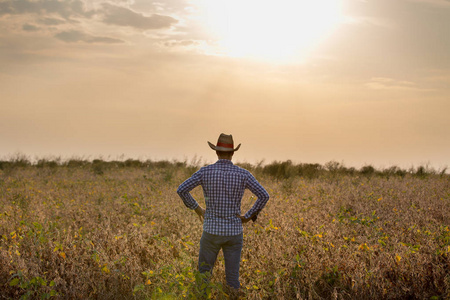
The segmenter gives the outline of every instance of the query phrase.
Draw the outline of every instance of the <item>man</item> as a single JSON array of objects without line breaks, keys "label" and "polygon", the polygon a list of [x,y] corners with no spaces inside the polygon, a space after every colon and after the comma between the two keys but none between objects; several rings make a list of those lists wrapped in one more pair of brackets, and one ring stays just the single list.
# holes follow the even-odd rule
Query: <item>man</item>
[{"label": "man", "polygon": [[[225,263],[226,282],[237,292],[240,286],[239,277],[240,260],[243,243],[243,224],[251,220],[255,221],[258,214],[263,208],[269,199],[269,195],[249,171],[234,165],[231,160],[234,153],[241,147],[240,143],[235,149],[232,135],[227,135],[222,133],[218,139],[217,145],[208,142],[209,146],[216,151],[218,158],[217,162],[202,168],[179,186],[177,192],[187,207],[195,211],[203,223],[203,232],[200,242],[200,249],[198,267],[201,273],[209,272],[211,274],[219,251],[222,249]],[[248,189],[258,197],[252,208],[241,216],[241,202],[245,189]],[[190,191],[200,185],[202,186],[206,205],[205,211],[191,195]]]}]

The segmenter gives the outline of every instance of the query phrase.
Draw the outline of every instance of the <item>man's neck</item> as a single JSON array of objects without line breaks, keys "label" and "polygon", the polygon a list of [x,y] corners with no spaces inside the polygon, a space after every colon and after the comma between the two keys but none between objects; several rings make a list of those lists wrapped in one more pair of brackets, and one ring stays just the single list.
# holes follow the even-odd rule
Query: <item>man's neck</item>
[{"label": "man's neck", "polygon": [[228,158],[218,157],[219,160],[226,160],[231,161],[231,158]]}]

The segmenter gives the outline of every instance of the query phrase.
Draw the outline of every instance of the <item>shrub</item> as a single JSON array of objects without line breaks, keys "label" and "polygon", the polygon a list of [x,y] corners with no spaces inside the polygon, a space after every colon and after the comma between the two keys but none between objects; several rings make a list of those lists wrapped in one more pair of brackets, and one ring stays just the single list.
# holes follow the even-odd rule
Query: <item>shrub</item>
[{"label": "shrub", "polygon": [[439,174],[441,178],[445,176],[446,175],[447,167],[444,167],[439,173]]},{"label": "shrub", "polygon": [[374,167],[370,165],[365,165],[367,166],[363,166],[360,171],[361,174],[366,176],[370,176],[374,174],[375,173],[375,169]]},{"label": "shrub", "polygon": [[143,166],[143,163],[141,161],[134,159],[127,159],[126,161],[125,159],[124,166],[129,167],[139,167],[139,168]]},{"label": "shrub", "polygon": [[309,178],[309,179],[316,178],[320,175],[320,173],[323,169],[321,165],[316,163],[316,164],[305,163],[303,164],[299,164],[297,167],[297,173],[299,176]]},{"label": "shrub", "polygon": [[436,171],[427,165],[425,166],[420,166],[415,170],[414,174],[416,177],[423,178],[427,177],[427,176],[436,174]]},{"label": "shrub", "polygon": [[332,173],[337,173],[340,168],[341,164],[338,162],[334,161],[330,161],[326,163],[325,164],[325,169]]},{"label": "shrub", "polygon": [[26,155],[19,153],[18,153],[11,158],[10,161],[13,167],[27,167],[31,165],[31,163]]},{"label": "shrub", "polygon": [[393,176],[396,176],[403,177],[406,175],[406,171],[401,169],[400,168],[396,166],[391,166],[393,167],[387,168],[385,169],[380,172],[380,176],[385,177],[388,179]]},{"label": "shrub", "polygon": [[40,159],[39,159],[36,164],[37,167],[40,168],[45,168],[43,167],[51,168],[55,168],[59,166],[58,162],[56,160]]},{"label": "shrub", "polygon": [[295,175],[295,170],[292,165],[292,160],[288,160],[284,162],[279,162],[275,161],[270,164],[263,167],[263,173],[267,174],[274,177],[278,179],[285,179]]},{"label": "shrub", "polygon": [[8,161],[0,161],[0,170],[6,170],[6,169],[11,167],[12,165],[12,163]]},{"label": "shrub", "polygon": [[70,168],[78,168],[83,167],[89,164],[90,163],[86,160],[75,158],[71,158],[73,159],[68,160],[65,165]]}]

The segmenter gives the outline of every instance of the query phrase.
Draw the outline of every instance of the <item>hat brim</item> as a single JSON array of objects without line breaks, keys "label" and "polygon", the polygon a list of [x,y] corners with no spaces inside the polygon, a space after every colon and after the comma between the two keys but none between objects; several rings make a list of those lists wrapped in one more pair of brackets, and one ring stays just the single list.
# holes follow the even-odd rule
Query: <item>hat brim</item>
[{"label": "hat brim", "polygon": [[211,148],[212,149],[216,151],[231,152],[237,151],[240,148],[241,144],[239,144],[236,148],[232,149],[218,146],[216,146],[210,142],[208,140],[208,143]]}]

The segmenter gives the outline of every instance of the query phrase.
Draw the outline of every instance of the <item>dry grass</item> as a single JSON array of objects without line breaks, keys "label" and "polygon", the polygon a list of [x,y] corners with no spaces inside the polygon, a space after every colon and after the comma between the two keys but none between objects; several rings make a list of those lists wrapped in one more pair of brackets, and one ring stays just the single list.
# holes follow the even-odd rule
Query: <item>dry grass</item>
[{"label": "dry grass", "polygon": [[[30,166],[0,171],[0,298],[123,299],[138,298],[173,299],[197,297],[196,264],[202,227],[195,214],[186,208],[176,194],[176,187],[193,172],[183,166],[170,165],[162,168],[129,167],[103,170],[88,167]],[[241,265],[241,278],[243,297],[249,299],[449,299],[450,292],[450,181],[448,176],[428,176],[422,179],[411,176],[385,178],[354,175],[324,176],[313,179],[294,177],[279,181],[260,174],[256,175],[272,197],[256,223],[245,225],[243,259]],[[226,298],[226,291],[221,288],[224,278],[223,258],[219,258],[211,288],[213,298]],[[249,209],[254,200],[246,193],[243,202],[243,210]],[[194,194],[202,202],[201,189],[195,189]]]}]

